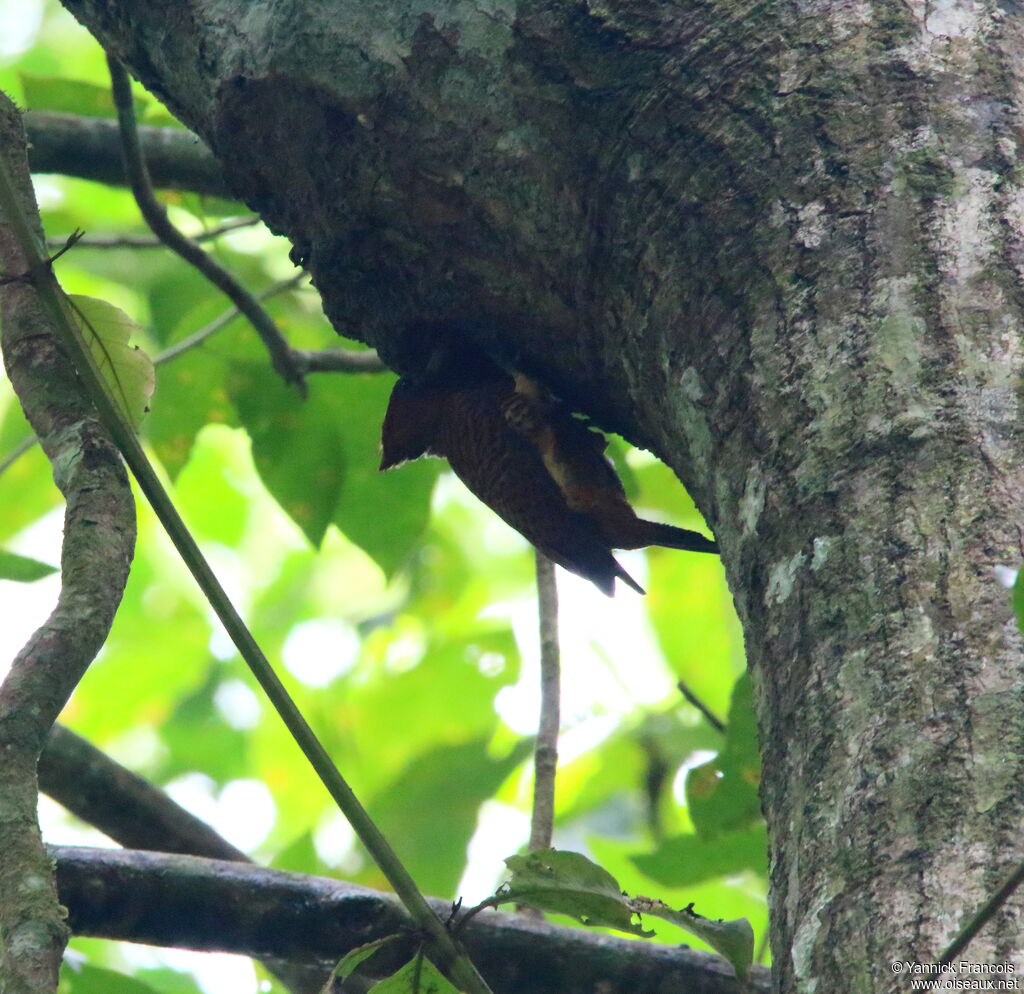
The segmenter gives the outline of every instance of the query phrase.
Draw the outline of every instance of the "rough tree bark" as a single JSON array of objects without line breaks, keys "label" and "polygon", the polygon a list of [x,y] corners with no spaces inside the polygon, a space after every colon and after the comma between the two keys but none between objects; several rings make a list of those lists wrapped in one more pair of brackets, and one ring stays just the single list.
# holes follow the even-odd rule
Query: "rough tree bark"
[{"label": "rough tree bark", "polygon": [[[350,949],[397,933],[407,920],[393,895],[342,882],[255,866],[165,853],[52,847],[61,897],[68,904],[70,925],[79,934],[161,945],[281,957],[321,966],[325,974]],[[468,951],[497,994],[768,994],[766,969],[754,966],[747,985],[742,984],[724,960],[682,947],[637,942],[590,930],[568,928],[522,916],[488,911],[473,920],[462,935]],[[386,975],[408,961],[416,946],[415,933],[409,933],[374,968]],[[451,914],[450,901],[432,900],[439,915]]]},{"label": "rough tree bark", "polygon": [[80,395],[75,370],[57,343],[50,316],[36,289],[41,277],[24,245],[33,236],[42,242],[19,114],[4,94],[0,93],[0,156],[5,194],[0,197],[0,346],[8,376],[54,470],[54,480],[66,500],[59,600],[47,619],[18,653],[0,687],[0,993],[29,994],[56,989],[58,970],[67,935],[52,873],[52,862],[43,847],[36,818],[38,799],[37,763],[47,735],[81,677],[105,641],[126,582],[136,537],[135,505],[120,456],[89,403]]},{"label": "rough tree bark", "polygon": [[[779,991],[906,990],[890,960],[931,961],[1022,855],[1024,723],[1021,642],[991,567],[1021,559],[1017,514],[1024,488],[1019,404],[1024,202],[1016,160],[1021,131],[1022,19],[1015,7],[990,0],[932,5],[901,0],[810,0],[764,4],[614,0],[464,0],[314,4],[269,0],[123,1],[65,0],[67,7],[213,147],[240,195],[297,244],[338,330],[373,344],[398,371],[416,367],[435,324],[456,325],[472,343],[536,374],[607,427],[652,450],[679,473],[719,538],[756,678],[764,757],[763,801],[771,835],[773,947]],[[1020,907],[1007,907],[970,948],[971,961],[1023,965]]]}]

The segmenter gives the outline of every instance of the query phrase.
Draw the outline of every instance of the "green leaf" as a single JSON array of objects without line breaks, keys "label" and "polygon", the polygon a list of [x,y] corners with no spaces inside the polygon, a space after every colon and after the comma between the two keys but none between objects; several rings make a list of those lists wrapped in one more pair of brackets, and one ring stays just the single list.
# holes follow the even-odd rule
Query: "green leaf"
[{"label": "green leaf", "polygon": [[196,349],[157,367],[157,388],[160,400],[146,421],[145,430],[146,436],[173,480],[190,460],[196,437],[207,423],[233,424],[237,422],[234,409],[225,391],[223,364],[201,350]]},{"label": "green leaf", "polygon": [[156,989],[138,980],[112,970],[88,964],[77,967],[65,963],[60,975],[59,994],[158,994]]},{"label": "green leaf", "polygon": [[631,859],[635,866],[648,877],[667,887],[689,886],[716,877],[735,874],[749,869],[763,875],[767,873],[767,841],[764,825],[744,831],[723,833],[711,841],[692,834],[681,835],[665,840],[654,852],[635,855]]},{"label": "green leaf", "polygon": [[1024,569],[1018,571],[1017,577],[1014,583],[1012,596],[1013,606],[1016,615],[1018,627],[1024,633]]},{"label": "green leaf", "polygon": [[[206,603],[199,598],[190,574],[165,546],[153,540],[157,526],[151,515],[144,510],[140,515],[140,539],[126,590],[100,659],[90,668],[66,714],[76,731],[102,746],[134,725],[160,730],[182,695],[190,693],[205,680],[210,661],[211,624]],[[140,646],[145,646],[146,666],[139,666]]]},{"label": "green leaf", "polygon": [[760,758],[749,674],[745,674],[736,681],[729,711],[725,744],[715,759],[689,770],[685,787],[689,813],[699,836],[704,839],[712,839],[721,833],[745,827],[761,817],[758,789],[760,777]]},{"label": "green leaf", "polygon": [[413,759],[367,806],[383,833],[400,853],[410,872],[424,891],[432,894],[453,896],[465,867],[467,846],[476,828],[480,806],[532,752],[532,743],[523,740],[504,757],[494,758],[488,755],[486,739],[453,745],[440,745]]},{"label": "green leaf", "polygon": [[252,441],[254,462],[264,484],[282,507],[300,527],[314,546],[319,546],[337,506],[345,473],[345,455],[338,429],[331,412],[320,403],[318,384],[312,384],[309,399],[305,401],[266,365],[245,363],[233,368],[228,381],[228,392]]},{"label": "green leaf", "polygon": [[361,547],[390,575],[408,558],[430,519],[430,496],[441,465],[435,460],[417,463],[391,475],[378,472],[380,423],[387,403],[389,379],[378,375],[357,375],[310,382],[308,397],[304,402],[294,389],[285,386],[266,364],[237,363],[229,378],[228,389],[241,421],[253,440],[253,457],[264,484],[315,545],[319,545],[328,524],[334,522],[349,539]]},{"label": "green leaf", "polygon": [[753,960],[754,946],[754,933],[748,921],[744,918],[731,921],[714,920],[702,917],[692,910],[692,905],[677,911],[657,900],[639,897],[629,902],[636,914],[649,914],[677,925],[700,938],[728,960],[741,980],[746,978]]},{"label": "green leaf", "polygon": [[363,963],[383,947],[400,936],[393,934],[353,948],[340,960],[333,970],[333,976],[342,980],[346,979]]},{"label": "green leaf", "polygon": [[[178,475],[175,486],[175,497],[177,505],[198,541],[209,540],[237,549],[250,524],[254,504],[253,489],[255,473],[252,466],[250,438],[242,431],[219,425],[207,425],[194,440],[188,461]],[[164,406],[166,399],[161,393],[161,403],[157,408]]]},{"label": "green leaf", "polygon": [[57,572],[57,568],[37,560],[0,549],[0,579],[29,583]]},{"label": "green leaf", "polygon": [[547,850],[509,857],[504,861],[512,872],[511,881],[495,896],[498,904],[512,902],[529,905],[547,911],[569,915],[586,925],[609,927],[642,937],[648,937],[655,934],[632,921],[634,912],[614,877],[581,854],[569,851]]},{"label": "green leaf", "polygon": [[[737,675],[743,663],[742,633],[725,580],[722,562],[716,556],[653,548],[647,551],[649,570],[645,604],[661,648],[672,674],[683,679],[691,690],[716,714],[724,717]],[[673,515],[669,520],[687,527],[687,518]],[[689,705],[679,702],[684,714],[696,714]]]},{"label": "green leaf", "polygon": [[[116,110],[109,86],[61,77],[34,74],[22,72],[20,76],[25,102],[29,109],[65,112],[84,116],[110,118],[116,116]],[[136,116],[141,116],[149,102],[145,97],[132,95]]]},{"label": "green leaf", "polygon": [[244,732],[225,726],[223,718],[215,703],[215,697],[223,675],[222,668],[211,667],[203,684],[180,698],[170,715],[160,722],[160,736],[168,751],[159,764],[160,779],[167,779],[199,769],[220,785],[247,775],[247,742]]},{"label": "green leaf", "polygon": [[161,994],[202,994],[194,975],[190,972],[163,967],[135,969],[134,974],[135,978],[150,985]]},{"label": "green leaf", "polygon": [[117,307],[97,298],[74,294],[67,296],[70,314],[76,322],[112,396],[129,422],[137,426],[148,411],[155,384],[154,367],[149,357],[138,347],[130,344],[130,338],[142,330],[130,317]]},{"label": "green leaf", "polygon": [[449,982],[425,956],[418,955],[394,974],[370,988],[370,994],[459,994],[459,990]]},{"label": "green leaf", "polygon": [[333,519],[346,536],[366,551],[390,577],[408,558],[413,548],[417,546],[429,521],[431,494],[443,464],[438,459],[423,459],[387,473],[380,473],[380,430],[393,379],[379,375],[349,376],[340,381],[334,395],[339,429],[344,435],[349,471],[344,490]]},{"label": "green leaf", "polygon": [[[439,636],[423,645],[423,654],[416,665],[397,672],[386,661],[418,638],[420,625],[399,623],[376,630],[368,640],[359,666],[360,678],[346,692],[347,736],[353,736],[373,750],[375,772],[387,772],[388,779],[416,757],[426,754],[440,743],[490,741],[498,724],[493,701],[502,688],[518,680],[520,664],[517,643],[507,623],[487,619],[487,628],[476,631],[464,628],[447,640],[435,629],[429,634]],[[381,736],[380,728],[400,728],[402,735]]]}]

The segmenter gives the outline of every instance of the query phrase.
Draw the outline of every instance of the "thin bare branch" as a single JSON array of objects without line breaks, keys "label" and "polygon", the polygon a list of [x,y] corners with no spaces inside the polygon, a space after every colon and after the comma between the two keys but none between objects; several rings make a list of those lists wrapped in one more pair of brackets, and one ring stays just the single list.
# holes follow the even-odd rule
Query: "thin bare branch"
[{"label": "thin bare branch", "polygon": [[184,236],[171,224],[165,208],[155,197],[140,147],[134,114],[129,77],[122,64],[115,57],[107,57],[121,133],[126,169],[133,194],[143,216],[156,236],[224,293],[249,320],[266,347],[275,370],[288,382],[304,388],[303,375],[294,363],[291,349],[274,322],[252,294],[243,287],[231,273],[210,256],[194,241]]},{"label": "thin bare branch", "polygon": [[530,851],[551,848],[554,818],[558,736],[560,725],[560,655],[557,614],[558,606],[554,566],[541,552],[536,551],[536,570],[539,612],[541,708],[534,762],[535,776],[529,847]]},{"label": "thin bare branch", "polygon": [[[87,236],[79,238],[77,244],[84,247],[98,249],[144,249],[165,247],[165,243],[157,237],[115,235],[111,236]],[[194,242],[201,242],[214,240],[228,233],[260,224],[261,218],[253,216],[231,220],[191,237]],[[48,248],[60,248],[66,244],[67,239],[48,238],[46,242]]]},{"label": "thin bare branch", "polygon": [[677,687],[686,701],[699,711],[711,727],[721,734],[726,733],[726,726],[691,689],[681,678],[677,683]]},{"label": "thin bare branch", "polygon": [[374,350],[359,351],[336,349],[330,349],[321,351],[309,351],[297,350],[293,351],[296,364],[303,372],[310,373],[324,372],[373,373],[385,371],[387,368]]},{"label": "thin bare branch", "polygon": [[939,961],[939,965],[950,965],[961,955],[981,929],[989,922],[1006,903],[1024,881],[1024,862],[1022,862],[998,890],[975,915],[943,953]]},{"label": "thin bare branch", "polygon": [[[185,338],[161,351],[153,360],[155,365],[170,362],[200,345],[227,326],[242,313],[236,306],[224,312],[208,324]],[[276,283],[258,294],[259,301],[266,300],[296,287],[306,278],[306,273],[300,273]]]}]

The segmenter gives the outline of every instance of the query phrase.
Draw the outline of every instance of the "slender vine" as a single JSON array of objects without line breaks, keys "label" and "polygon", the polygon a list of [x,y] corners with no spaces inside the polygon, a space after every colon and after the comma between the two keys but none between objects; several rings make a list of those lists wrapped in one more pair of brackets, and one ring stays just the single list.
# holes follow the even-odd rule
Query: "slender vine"
[{"label": "slender vine", "polygon": [[985,924],[989,922],[1004,905],[1024,881],[1024,861],[1013,872],[999,889],[972,918],[945,950],[938,962],[944,966],[952,964],[963,952]]},{"label": "slender vine", "polygon": [[273,320],[252,294],[240,284],[234,275],[203,250],[197,242],[181,233],[169,220],[166,209],[155,196],[139,142],[130,85],[130,78],[125,68],[115,57],[108,55],[107,60],[121,135],[124,163],[130,187],[143,217],[157,238],[191,265],[227,296],[249,320],[266,347],[275,370],[288,382],[304,389],[303,375],[295,364],[291,349]]}]

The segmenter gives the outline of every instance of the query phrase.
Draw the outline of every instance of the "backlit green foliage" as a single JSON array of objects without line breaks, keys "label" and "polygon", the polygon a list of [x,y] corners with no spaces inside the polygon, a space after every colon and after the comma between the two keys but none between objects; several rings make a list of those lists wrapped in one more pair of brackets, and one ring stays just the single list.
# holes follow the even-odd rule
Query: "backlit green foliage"
[{"label": "backlit green foliage", "polygon": [[[377,472],[379,428],[393,375],[313,375],[306,401],[275,378],[256,334],[238,318],[192,350],[156,365],[156,389],[141,427],[144,441],[174,484],[175,500],[265,649],[338,764],[428,892],[473,903],[492,891],[505,874],[502,860],[525,842],[537,676],[532,554],[523,541],[465,493],[437,462],[420,462],[383,475]],[[653,894],[673,908],[694,904],[714,919],[749,919],[758,938],[765,933],[764,839],[756,808],[756,749],[747,687],[733,688],[743,665],[742,644],[721,567],[712,557],[659,550],[627,557],[627,567],[651,592],[644,602],[625,589],[611,602],[587,584],[560,573],[565,681],[556,845],[587,852],[631,894]],[[108,644],[67,707],[64,721],[127,765],[176,793],[259,860],[282,868],[341,876],[375,887],[384,886],[256,689],[146,507],[142,506],[138,550],[128,589]],[[151,357],[200,330],[229,307],[203,280],[163,249],[90,248],[89,236],[147,234],[125,189],[49,175],[36,178],[48,237],[61,240],[80,227],[87,237],[55,263],[64,288],[114,303],[142,327],[141,342]],[[0,84],[24,106],[102,114],[105,71],[100,48],[55,3],[43,3],[42,27],[0,65]],[[39,449],[6,461],[31,434],[5,379],[0,386],[0,538],[4,549],[45,562],[58,561],[58,495]],[[170,969],[160,954],[75,939],[87,968],[67,974],[66,990],[195,991],[200,980]],[[255,227],[218,239],[212,251],[257,292],[292,274],[285,241]],[[673,474],[648,456],[618,447],[638,506],[686,527],[700,521]],[[340,344],[308,287],[274,297],[266,304],[293,346],[313,350]],[[183,193],[164,192],[173,220],[194,235],[245,209]],[[40,604],[5,633],[8,655],[45,615],[55,590],[49,580],[30,586],[3,581],[0,587],[43,592]],[[674,685],[681,679],[730,725],[724,738],[685,702]],[[78,838],[70,820],[47,808],[52,838]],[[683,930],[659,922],[657,942],[694,942]],[[149,97],[143,120],[166,123],[166,112]],[[236,975],[219,989],[256,990],[251,972],[248,989]],[[107,969],[137,978],[116,987]]]}]

